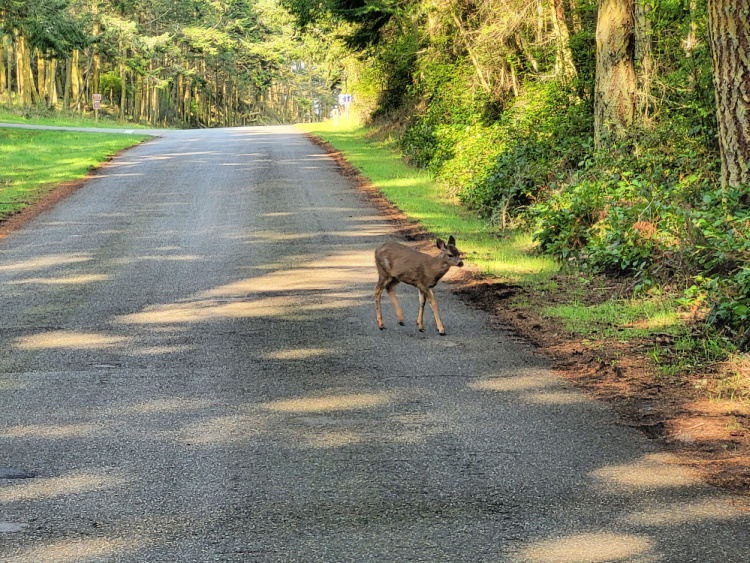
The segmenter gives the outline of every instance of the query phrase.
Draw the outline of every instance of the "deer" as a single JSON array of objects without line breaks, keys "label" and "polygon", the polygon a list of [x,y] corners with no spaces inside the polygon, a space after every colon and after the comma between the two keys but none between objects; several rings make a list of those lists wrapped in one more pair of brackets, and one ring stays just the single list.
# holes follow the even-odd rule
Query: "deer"
[{"label": "deer", "polygon": [[395,287],[400,283],[405,283],[416,287],[420,293],[420,306],[417,321],[419,331],[424,332],[423,319],[425,303],[429,302],[434,314],[439,334],[445,337],[445,330],[438,313],[437,304],[432,289],[451,267],[464,267],[460,251],[455,247],[455,238],[450,236],[447,245],[440,237],[436,241],[436,245],[440,252],[437,256],[432,256],[396,242],[387,242],[379,246],[375,251],[375,262],[380,276],[375,289],[375,300],[378,325],[381,331],[385,329],[381,311],[381,295],[385,288],[393,305],[400,325],[404,326],[404,315],[394,291]]}]

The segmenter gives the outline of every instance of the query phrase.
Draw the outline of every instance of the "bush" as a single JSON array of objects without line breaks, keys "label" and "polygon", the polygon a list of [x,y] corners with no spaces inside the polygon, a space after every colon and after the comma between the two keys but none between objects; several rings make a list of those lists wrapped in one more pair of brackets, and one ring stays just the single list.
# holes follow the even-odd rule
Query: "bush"
[{"label": "bush", "polygon": [[462,68],[443,64],[438,72],[433,69],[431,76],[441,76],[430,84],[434,96],[401,139],[401,147],[408,160],[421,167],[429,169],[465,206],[488,218],[501,214],[518,215],[528,204],[539,199],[539,193],[547,190],[583,160],[591,150],[592,120],[590,110],[556,82],[529,86],[513,106],[507,109],[500,120],[486,125],[487,100],[475,99],[470,102],[465,98],[467,89],[461,79]]}]

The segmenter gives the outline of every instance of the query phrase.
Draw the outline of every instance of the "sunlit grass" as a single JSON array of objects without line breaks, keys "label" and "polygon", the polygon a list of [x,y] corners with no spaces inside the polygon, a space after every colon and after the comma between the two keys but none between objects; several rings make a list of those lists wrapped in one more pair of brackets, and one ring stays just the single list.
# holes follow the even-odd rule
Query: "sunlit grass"
[{"label": "sunlit grass", "polygon": [[123,149],[139,142],[147,137],[142,136],[59,131],[40,131],[0,128],[0,220],[15,214],[36,201],[63,182],[83,178],[92,168]]},{"label": "sunlit grass", "polygon": [[676,304],[672,299],[631,299],[627,300],[613,300],[597,305],[585,306],[578,302],[544,308],[543,312],[545,316],[563,319],[567,330],[584,336],[613,337],[624,339],[645,337],[655,332],[677,336],[685,334],[687,330]]},{"label": "sunlit grass", "polygon": [[89,128],[93,127],[106,128],[131,129],[146,128],[143,125],[121,122],[101,114],[98,123],[93,113],[81,114],[70,112],[42,111],[31,108],[14,108],[0,107],[0,123],[27,124],[66,127],[84,127]]},{"label": "sunlit grass", "polygon": [[330,122],[299,125],[300,128],[325,140],[342,152],[346,160],[362,172],[387,198],[410,218],[417,221],[429,231],[437,236],[455,235],[458,246],[467,256],[467,260],[475,265],[482,273],[517,282],[548,278],[556,272],[559,266],[550,258],[534,254],[531,236],[526,233],[498,233],[483,220],[468,212],[426,173],[409,166],[402,160],[401,155],[390,143],[371,140],[367,137],[368,129],[358,124],[342,121],[339,127]]}]

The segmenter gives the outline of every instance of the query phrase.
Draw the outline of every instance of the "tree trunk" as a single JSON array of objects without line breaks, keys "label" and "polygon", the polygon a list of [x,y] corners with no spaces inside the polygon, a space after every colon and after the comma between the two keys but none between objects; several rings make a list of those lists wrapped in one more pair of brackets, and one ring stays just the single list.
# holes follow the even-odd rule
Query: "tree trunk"
[{"label": "tree trunk", "polygon": [[37,83],[38,93],[41,100],[45,103],[47,102],[47,76],[46,63],[45,59],[41,55],[41,53],[37,53]]},{"label": "tree trunk", "polygon": [[55,107],[58,102],[58,97],[56,77],[58,63],[57,59],[52,59],[47,63],[46,81],[46,85],[45,89],[50,107]]},{"label": "tree trunk", "polygon": [[28,58],[26,52],[25,38],[16,30],[16,78],[18,97],[23,106],[31,106],[31,94],[28,82],[28,74],[26,69]]},{"label": "tree trunk", "polygon": [[26,74],[26,82],[28,86],[29,92],[32,98],[32,102],[37,105],[40,105],[41,101],[36,85],[36,81],[34,77],[31,62],[31,54],[28,45],[26,45],[24,55],[24,71]]},{"label": "tree trunk", "polygon": [[5,57],[6,41],[6,37],[2,34],[0,41],[0,101],[8,88],[7,79]]},{"label": "tree trunk", "polygon": [[120,112],[120,119],[125,119],[126,115],[127,98],[126,97],[126,75],[124,63],[121,61],[126,59],[127,54],[126,50],[122,47],[122,43],[120,43],[121,60],[119,64],[119,72],[121,83]]},{"label": "tree trunk", "polygon": [[7,92],[7,100],[9,108],[12,104],[12,78],[11,74],[12,68],[12,39],[8,36],[3,37],[3,42],[5,46],[6,52],[6,62],[7,78],[6,82]]},{"label": "tree trunk", "polygon": [[571,16],[572,26],[573,32],[576,34],[582,32],[582,26],[581,19],[579,11],[578,0],[569,0],[569,7]]},{"label": "tree trunk", "polygon": [[636,101],[636,82],[634,62],[634,19],[633,0],[602,0],[599,7],[596,35],[597,53],[594,119],[596,148],[601,148],[610,142],[626,136],[634,120]]},{"label": "tree trunk", "polygon": [[556,55],[557,61],[556,65],[559,69],[559,76],[565,83],[569,83],[577,75],[569,40],[570,35],[566,21],[564,8],[562,0],[553,0],[552,13],[552,19],[557,47],[557,51]]},{"label": "tree trunk", "polygon": [[732,187],[750,183],[750,14],[745,3],[732,0],[708,0],[708,32],[712,53],[714,82],[716,93],[717,117],[719,129],[719,141],[722,163],[722,185]]},{"label": "tree trunk", "polygon": [[639,85],[638,100],[639,113],[643,118],[644,122],[648,124],[651,94],[651,86],[653,79],[654,64],[652,44],[653,36],[651,21],[648,16],[651,10],[651,4],[646,0],[635,0],[635,58],[638,63],[638,81]]},{"label": "tree trunk", "polygon": [[70,108],[70,101],[72,85],[72,57],[66,57],[66,76],[64,89],[63,106],[63,111],[68,111]]},{"label": "tree trunk", "polygon": [[79,62],[80,54],[79,50],[74,50],[72,54],[70,70],[71,96],[74,101],[75,99],[76,105],[75,110],[78,111],[78,104],[80,88],[80,77]]},{"label": "tree trunk", "polygon": [[[93,45],[93,94],[100,94],[100,75],[101,61],[99,51],[99,45],[95,42]],[[93,0],[91,11],[94,19],[93,24],[93,30],[92,37],[96,40],[100,34],[99,13],[98,0]]]},{"label": "tree trunk", "polygon": [[546,27],[544,4],[543,0],[537,0],[537,20],[536,37],[536,41],[537,45],[541,45],[544,40],[544,34]]}]

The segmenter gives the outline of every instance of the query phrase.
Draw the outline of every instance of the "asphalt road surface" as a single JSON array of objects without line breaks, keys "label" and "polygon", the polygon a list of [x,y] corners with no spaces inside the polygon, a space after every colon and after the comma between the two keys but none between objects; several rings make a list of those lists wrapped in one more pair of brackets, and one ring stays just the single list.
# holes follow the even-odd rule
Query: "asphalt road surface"
[{"label": "asphalt road surface", "polygon": [[416,330],[417,291],[398,286],[408,325],[399,328],[390,302],[382,301],[387,330],[378,331],[372,294],[377,278],[372,249],[392,237],[391,227],[343,177],[331,160],[293,127],[170,132],[123,154],[74,195],[0,243],[0,561],[11,563],[126,562],[450,562],[573,563],[596,562],[749,563],[750,519],[747,500],[706,486],[641,435],[623,426],[606,406],[591,400],[551,374],[533,350],[494,325],[486,314],[466,307],[443,281],[435,290],[448,336],[438,336],[428,307],[424,334]]}]

